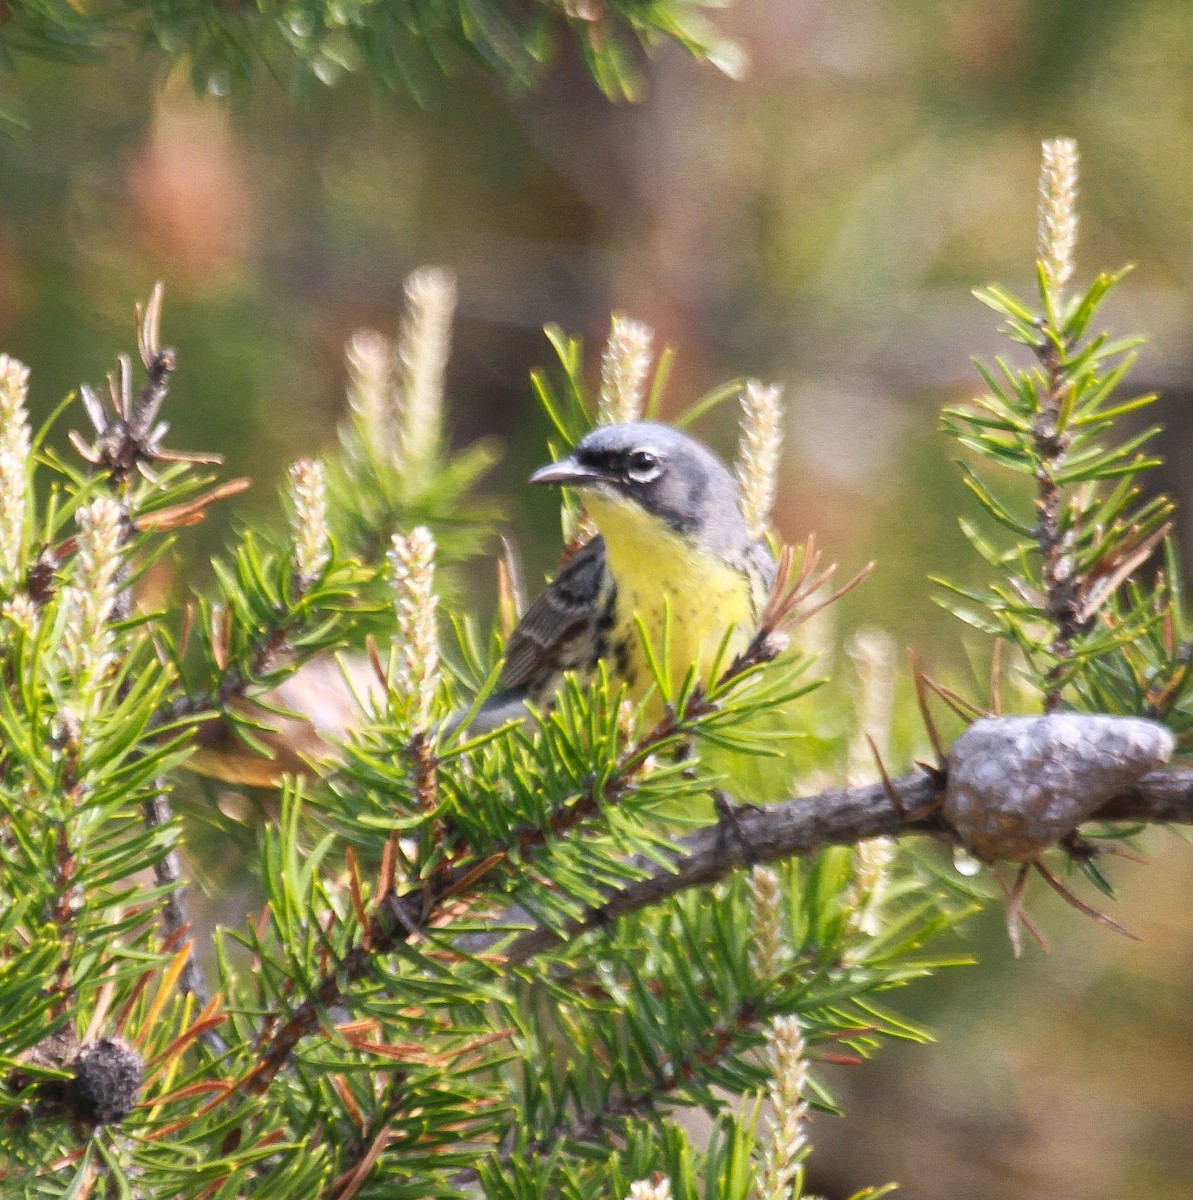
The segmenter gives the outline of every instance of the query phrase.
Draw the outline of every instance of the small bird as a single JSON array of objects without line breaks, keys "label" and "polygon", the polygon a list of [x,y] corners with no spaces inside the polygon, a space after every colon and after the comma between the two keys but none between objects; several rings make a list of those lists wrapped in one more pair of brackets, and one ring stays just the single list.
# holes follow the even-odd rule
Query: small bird
[{"label": "small bird", "polygon": [[567,457],[536,470],[529,482],[582,490],[585,508],[599,535],[583,545],[527,610],[510,638],[497,691],[485,701],[469,726],[474,734],[526,716],[526,704],[549,709],[567,671],[575,672],[582,684],[591,680],[602,661],[613,683],[624,683],[631,700],[640,701],[654,685],[636,616],[651,646],[661,652],[666,627],[673,687],[691,667],[707,672],[724,645],[724,666],[751,641],[772,585],[777,565],[769,548],[751,537],[739,507],[739,485],[721,461],[700,442],[669,426],[645,421],[598,427],[581,439]]}]

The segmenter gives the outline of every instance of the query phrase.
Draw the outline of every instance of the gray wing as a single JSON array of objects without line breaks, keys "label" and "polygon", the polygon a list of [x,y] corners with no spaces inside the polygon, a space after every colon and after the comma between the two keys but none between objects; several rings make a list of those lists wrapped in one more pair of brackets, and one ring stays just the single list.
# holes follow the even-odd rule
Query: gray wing
[{"label": "gray wing", "polygon": [[563,651],[593,618],[602,591],[606,573],[604,540],[598,536],[580,549],[526,611],[511,637],[499,685],[504,690],[516,689],[536,680],[544,666],[553,666],[558,670]]},{"label": "gray wing", "polygon": [[760,618],[768,600],[774,584],[777,567],[777,563],[768,545],[762,541],[751,541],[747,549],[745,566],[751,583],[752,600],[756,619]]}]

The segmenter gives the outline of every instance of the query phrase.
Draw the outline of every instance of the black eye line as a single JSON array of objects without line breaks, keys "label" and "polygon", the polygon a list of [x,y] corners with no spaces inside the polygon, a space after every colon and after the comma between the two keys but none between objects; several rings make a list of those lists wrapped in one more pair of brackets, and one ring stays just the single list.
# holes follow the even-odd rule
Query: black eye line
[{"label": "black eye line", "polygon": [[615,451],[600,451],[585,449],[578,452],[575,457],[583,465],[617,475],[629,482],[640,482],[633,477],[633,471],[651,471],[662,467],[663,461],[661,456],[651,451],[643,450]]}]

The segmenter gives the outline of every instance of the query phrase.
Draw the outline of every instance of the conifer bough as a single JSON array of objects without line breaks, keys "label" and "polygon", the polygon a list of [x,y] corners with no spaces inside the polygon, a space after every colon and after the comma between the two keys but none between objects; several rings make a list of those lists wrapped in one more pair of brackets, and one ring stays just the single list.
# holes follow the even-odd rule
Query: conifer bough
[{"label": "conifer bough", "polygon": [[[679,840],[674,853],[662,866],[646,855],[635,861],[643,876],[617,890],[562,929],[533,928],[520,934],[504,952],[512,962],[523,961],[565,940],[690,889],[714,883],[743,867],[811,855],[832,846],[851,846],[878,837],[897,839],[935,835],[950,840],[962,840],[944,814],[945,776],[922,770],[887,782],[847,788],[832,788],[736,815],[733,837],[713,825]],[[1101,801],[1086,817],[1101,827],[1110,822],[1134,827],[1143,824],[1193,825],[1193,770],[1153,771]]]}]

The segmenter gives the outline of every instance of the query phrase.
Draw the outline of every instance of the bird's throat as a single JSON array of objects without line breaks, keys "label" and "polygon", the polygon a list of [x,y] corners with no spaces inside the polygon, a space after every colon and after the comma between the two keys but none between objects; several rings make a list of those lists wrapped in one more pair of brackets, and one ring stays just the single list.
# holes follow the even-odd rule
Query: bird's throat
[{"label": "bird's throat", "polygon": [[750,641],[755,618],[750,583],[742,568],[702,548],[696,540],[681,535],[634,502],[596,495],[585,498],[588,513],[605,540],[608,569],[618,591],[611,640],[626,647],[620,656],[625,670],[614,660],[615,673],[626,681],[635,700],[648,692],[652,682],[635,616],[640,620],[657,659],[662,660],[665,641],[671,688],[675,688],[693,665],[702,677],[711,670],[729,631],[723,666]]}]

